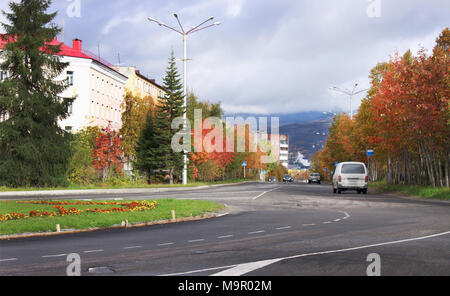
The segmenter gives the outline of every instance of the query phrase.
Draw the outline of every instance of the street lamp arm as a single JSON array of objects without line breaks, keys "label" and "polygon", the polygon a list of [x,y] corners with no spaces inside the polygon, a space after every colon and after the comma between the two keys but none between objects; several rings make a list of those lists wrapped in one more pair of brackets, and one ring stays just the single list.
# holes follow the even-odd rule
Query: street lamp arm
[{"label": "street lamp arm", "polygon": [[182,26],[177,14],[175,12],[174,17],[176,18],[179,25],[183,34],[185,33],[185,32]]},{"label": "street lamp arm", "polygon": [[211,17],[209,18],[195,27],[192,28],[185,33],[188,34],[189,34],[196,30],[197,28],[201,27],[201,26],[209,21],[213,20],[214,18],[215,17]]},{"label": "street lamp arm", "polygon": [[200,31],[210,27],[215,26],[220,24],[221,23],[217,22],[216,23],[208,25],[204,27],[193,30],[190,30],[189,33],[192,33]]},{"label": "street lamp arm", "polygon": [[155,22],[156,23],[160,26],[162,26],[174,31],[182,35],[184,35],[183,33],[178,30],[167,25],[161,22],[160,22],[157,20],[150,17],[146,18],[151,22]]},{"label": "street lamp arm", "polygon": [[346,90],[339,88],[335,86],[333,87],[330,88],[330,89],[335,91],[343,93],[347,95],[352,95],[352,93]]},{"label": "street lamp arm", "polygon": [[354,94],[354,95],[370,90],[368,89],[363,89],[365,90],[361,90],[355,93]]}]

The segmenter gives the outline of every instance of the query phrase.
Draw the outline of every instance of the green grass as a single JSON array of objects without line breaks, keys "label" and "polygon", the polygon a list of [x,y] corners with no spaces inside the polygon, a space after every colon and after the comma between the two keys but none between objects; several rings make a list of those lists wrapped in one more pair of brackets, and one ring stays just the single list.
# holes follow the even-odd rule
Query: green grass
[{"label": "green grass", "polygon": [[[147,222],[171,219],[171,210],[175,210],[176,218],[195,216],[224,209],[223,205],[214,202],[201,200],[186,200],[164,199],[157,199],[157,207],[152,210],[129,212],[101,213],[82,213],[79,215],[74,215],[51,217],[32,217],[24,219],[4,221],[0,221],[0,235],[15,234],[33,232],[38,232],[55,231],[56,224],[60,224],[61,229],[86,229],[96,227],[108,227],[119,224],[127,219],[130,224],[134,223]],[[0,201],[0,214],[4,214],[14,212],[26,214],[30,211],[35,210],[54,212],[55,210],[52,205],[41,205],[17,203],[17,201]],[[107,208],[112,206],[96,205],[65,205],[64,208],[69,208],[74,207],[78,209],[95,208]]]},{"label": "green grass", "polygon": [[431,199],[450,200],[450,188],[438,188],[430,186],[405,185],[389,185],[383,182],[373,182],[375,183],[370,183],[370,187],[380,192],[389,193],[396,193],[408,196],[426,198]]},{"label": "green grass", "polygon": [[233,179],[229,180],[212,182],[200,182],[188,183],[187,185],[179,184],[138,184],[140,183],[132,184],[113,185],[107,184],[93,184],[84,186],[80,185],[72,184],[67,187],[21,187],[17,188],[2,186],[0,186],[0,192],[17,191],[33,191],[56,190],[73,190],[96,189],[122,189],[145,188],[159,188],[182,187],[195,187],[208,185],[221,184],[225,184],[246,181],[243,179]]}]

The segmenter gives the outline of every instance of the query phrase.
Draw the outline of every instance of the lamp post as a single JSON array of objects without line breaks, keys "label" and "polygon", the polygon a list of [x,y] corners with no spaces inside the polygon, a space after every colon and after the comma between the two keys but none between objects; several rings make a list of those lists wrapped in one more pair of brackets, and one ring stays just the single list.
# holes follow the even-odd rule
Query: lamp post
[{"label": "lamp post", "polygon": [[[184,95],[183,104],[183,130],[186,130],[186,119],[187,121],[186,113],[186,109],[187,105],[186,101],[187,93],[187,67],[186,63],[188,59],[187,58],[187,39],[188,35],[213,26],[220,25],[220,22],[216,22],[207,25],[208,22],[213,21],[214,17],[209,18],[198,25],[186,31],[184,29],[179,19],[177,13],[173,14],[177,21],[181,30],[176,29],[165,24],[153,18],[148,17],[149,22],[154,22],[160,26],[165,27],[182,35],[183,45],[183,81],[183,97]],[[187,183],[187,153],[185,150],[183,153],[183,175],[182,173],[183,184],[186,185]]]},{"label": "lamp post", "polygon": [[350,96],[350,118],[352,121],[353,117],[352,102],[352,98],[353,96],[368,90],[368,89],[361,90],[356,92],[355,91],[358,85],[358,82],[356,82],[354,86],[352,91],[349,90],[345,88],[343,89],[336,86],[331,87],[330,89],[332,90],[346,94]]}]

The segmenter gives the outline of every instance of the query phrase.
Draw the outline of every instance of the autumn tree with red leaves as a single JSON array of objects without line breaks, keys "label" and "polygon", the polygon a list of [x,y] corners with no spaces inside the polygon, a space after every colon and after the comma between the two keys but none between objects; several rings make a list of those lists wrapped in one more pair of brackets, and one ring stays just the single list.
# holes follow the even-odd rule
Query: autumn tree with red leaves
[{"label": "autumn tree with red leaves", "polygon": [[368,93],[367,98],[363,100],[358,112],[353,121],[346,120],[345,115],[337,116],[330,129],[330,135],[323,150],[313,157],[313,166],[317,169],[332,165],[335,161],[347,161],[354,160],[367,162],[364,152],[368,149],[375,149],[374,165],[371,169],[371,177],[378,180],[385,177],[388,184],[432,185],[438,187],[449,187],[450,139],[450,78],[449,74],[450,64],[450,32],[447,27],[438,38],[432,55],[427,55],[425,50],[421,49],[415,57],[409,50],[402,56],[396,55],[388,62],[379,64],[370,71],[372,86]]},{"label": "autumn tree with red leaves", "polygon": [[118,133],[111,129],[111,123],[109,122],[108,126],[102,130],[102,131],[95,140],[95,146],[92,150],[92,154],[93,164],[95,168],[101,170],[102,174],[103,181],[106,181],[112,172],[120,173],[123,165],[121,161],[123,154],[122,142]]}]

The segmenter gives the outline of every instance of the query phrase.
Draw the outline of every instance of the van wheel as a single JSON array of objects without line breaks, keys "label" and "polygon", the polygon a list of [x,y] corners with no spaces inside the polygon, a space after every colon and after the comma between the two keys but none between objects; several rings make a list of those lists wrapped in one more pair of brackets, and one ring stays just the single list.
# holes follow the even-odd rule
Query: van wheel
[{"label": "van wheel", "polygon": [[342,194],[342,192],[339,188],[337,191],[338,194]]},{"label": "van wheel", "polygon": [[363,192],[363,194],[367,194],[367,189],[364,189]]},{"label": "van wheel", "polygon": [[358,189],[357,192],[359,194],[361,194],[361,190]]},{"label": "van wheel", "polygon": [[333,193],[335,194],[337,191],[337,189],[333,188]]}]

